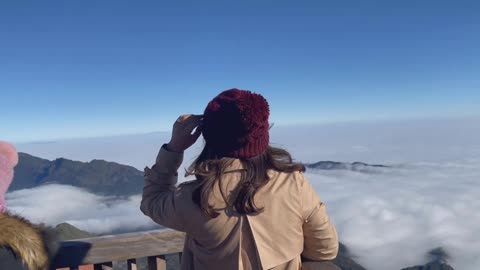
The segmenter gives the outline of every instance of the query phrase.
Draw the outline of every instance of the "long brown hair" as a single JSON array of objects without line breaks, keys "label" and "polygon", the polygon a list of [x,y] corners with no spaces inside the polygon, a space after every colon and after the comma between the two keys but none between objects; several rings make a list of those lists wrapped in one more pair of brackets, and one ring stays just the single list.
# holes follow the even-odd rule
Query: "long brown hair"
[{"label": "long brown hair", "polygon": [[[228,200],[224,193],[222,188],[220,189],[222,197],[228,206],[233,206],[238,214],[259,214],[264,208],[258,208],[255,204],[254,197],[258,190],[269,182],[268,170],[274,170],[280,172],[290,173],[296,171],[305,172],[305,166],[299,163],[293,162],[290,153],[283,149],[271,146],[268,146],[264,152],[258,156],[246,159],[240,159],[243,166],[240,180],[235,197]],[[210,149],[207,143],[198,158],[192,163],[187,172],[187,175],[195,175],[197,180],[198,185],[192,195],[192,199],[201,209],[205,214],[213,218],[217,217],[219,214],[209,203],[209,198],[217,182],[221,185],[223,175],[228,167],[233,163],[235,159],[223,157],[219,156]]]}]

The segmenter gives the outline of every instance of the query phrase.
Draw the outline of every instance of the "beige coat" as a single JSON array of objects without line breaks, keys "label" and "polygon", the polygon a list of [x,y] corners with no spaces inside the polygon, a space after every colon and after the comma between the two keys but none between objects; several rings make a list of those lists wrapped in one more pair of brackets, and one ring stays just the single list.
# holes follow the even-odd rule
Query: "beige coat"
[{"label": "beige coat", "polygon": [[217,185],[209,202],[217,209],[222,209],[219,216],[213,219],[205,216],[198,206],[192,201],[192,193],[197,185],[196,181],[181,184],[177,187],[177,171],[183,160],[183,155],[167,151],[162,147],[158,155],[156,163],[152,168],[145,168],[145,183],[141,205],[141,211],[157,223],[170,228],[185,232],[187,236],[182,257],[182,270],[197,270],[233,269],[245,270],[252,269],[301,270],[301,257],[312,260],[330,260],[336,257],[339,245],[336,231],[326,212],[325,205],[320,200],[303,173],[297,172],[288,174],[270,171],[271,180],[256,193],[255,200],[257,206],[264,207],[264,211],[257,215],[239,215],[226,205],[220,194],[220,187],[227,194],[233,191],[240,178],[237,170],[242,169],[240,161],[236,159],[224,176],[224,186]]}]

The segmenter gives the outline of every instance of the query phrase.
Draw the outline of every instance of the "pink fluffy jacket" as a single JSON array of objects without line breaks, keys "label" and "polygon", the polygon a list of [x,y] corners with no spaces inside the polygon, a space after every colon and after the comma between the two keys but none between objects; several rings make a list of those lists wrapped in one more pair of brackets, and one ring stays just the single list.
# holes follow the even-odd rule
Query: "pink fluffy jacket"
[{"label": "pink fluffy jacket", "polygon": [[0,213],[4,213],[6,210],[5,192],[6,193],[13,179],[14,172],[14,168],[18,162],[18,155],[16,150],[14,146],[8,143],[0,141]]}]

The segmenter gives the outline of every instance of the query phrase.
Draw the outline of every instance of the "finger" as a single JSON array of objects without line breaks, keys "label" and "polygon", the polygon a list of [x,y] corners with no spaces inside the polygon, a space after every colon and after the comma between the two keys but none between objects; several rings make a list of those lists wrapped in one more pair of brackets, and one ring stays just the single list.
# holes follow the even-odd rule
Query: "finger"
[{"label": "finger", "polygon": [[191,122],[189,121],[197,122],[201,121],[203,119],[203,115],[197,115],[189,114],[191,115],[187,115],[184,121],[188,121]]},{"label": "finger", "polygon": [[186,115],[181,115],[177,118],[177,122],[183,122],[191,116],[191,114],[184,114]]},{"label": "finger", "polygon": [[188,132],[188,134],[192,134],[192,133],[194,130],[199,128],[200,126],[198,124],[192,123],[187,123],[189,124],[184,127],[185,132]]},{"label": "finger", "polygon": [[184,116],[187,116],[187,118],[202,119],[203,117],[203,115],[188,114]]},{"label": "finger", "polygon": [[202,117],[191,115],[185,120],[185,124],[187,128],[191,128],[192,126],[194,127],[200,125],[201,121],[202,121],[201,118]]},{"label": "finger", "polygon": [[182,115],[177,118],[177,122],[181,122],[194,121],[198,121],[203,119],[203,115],[198,115],[188,114],[184,114],[186,115]]}]

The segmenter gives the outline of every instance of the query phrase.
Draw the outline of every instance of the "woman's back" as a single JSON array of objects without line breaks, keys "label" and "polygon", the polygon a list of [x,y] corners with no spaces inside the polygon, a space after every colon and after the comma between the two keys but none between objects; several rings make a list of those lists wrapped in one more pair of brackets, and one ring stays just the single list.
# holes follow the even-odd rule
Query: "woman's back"
[{"label": "woman's back", "polygon": [[[195,181],[179,185],[174,192],[164,194],[161,210],[151,205],[157,202],[158,189],[153,189],[152,185],[146,185],[141,210],[159,224],[188,233],[182,263],[184,269],[300,269],[300,254],[312,260],[327,260],[335,258],[338,248],[337,234],[325,211],[325,206],[320,201],[309,183],[301,172],[284,173],[269,171],[270,180],[255,194],[255,204],[264,210],[254,215],[242,215],[237,213],[232,205],[228,206],[221,193],[227,194],[227,201],[234,198],[239,187],[242,165],[237,159],[223,176],[222,181],[218,181],[210,196],[209,203],[219,214],[216,218],[208,217],[192,199],[194,193],[199,183]],[[159,154],[158,163],[151,169],[146,169],[146,183],[168,182],[175,175],[167,173],[176,171],[175,166],[181,163],[182,155],[162,149]]]},{"label": "woman's back", "polygon": [[[161,148],[154,167],[145,169],[145,184],[141,206],[141,210],[159,224],[188,233],[182,260],[182,269],[301,269],[301,257],[312,260],[329,260],[336,256],[338,248],[337,234],[326,213],[325,208],[303,174],[304,166],[293,162],[288,151],[269,146],[269,107],[267,101],[260,95],[245,90],[232,89],[223,92],[209,103],[203,116],[183,115],[175,122],[171,141]],[[189,175],[195,175],[196,180],[176,187],[178,170],[183,158],[183,153],[202,133],[206,143],[202,152],[190,168]]]}]

